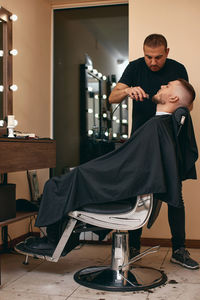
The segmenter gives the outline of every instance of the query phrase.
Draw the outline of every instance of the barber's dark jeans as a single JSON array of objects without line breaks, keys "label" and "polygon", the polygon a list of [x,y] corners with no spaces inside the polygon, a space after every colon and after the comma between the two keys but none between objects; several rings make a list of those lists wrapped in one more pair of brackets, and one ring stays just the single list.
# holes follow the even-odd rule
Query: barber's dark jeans
[{"label": "barber's dark jeans", "polygon": [[[185,247],[185,211],[184,204],[179,208],[178,208],[168,205],[168,219],[172,237],[171,242],[172,240],[172,250],[174,251],[180,248],[181,247]],[[142,228],[139,229],[134,231],[129,231],[129,246],[135,248],[139,250],[140,248],[140,240],[142,232]]]},{"label": "barber's dark jeans", "polygon": [[142,228],[139,228],[139,229],[131,231],[129,231],[129,247],[132,247],[138,250],[140,250],[141,244],[141,239],[140,241],[142,233]]},{"label": "barber's dark jeans", "polygon": [[185,247],[185,209],[183,205],[181,208],[178,208],[168,205],[168,219],[171,231],[172,237],[171,242],[172,240],[172,250],[174,251],[180,248],[181,247]]}]

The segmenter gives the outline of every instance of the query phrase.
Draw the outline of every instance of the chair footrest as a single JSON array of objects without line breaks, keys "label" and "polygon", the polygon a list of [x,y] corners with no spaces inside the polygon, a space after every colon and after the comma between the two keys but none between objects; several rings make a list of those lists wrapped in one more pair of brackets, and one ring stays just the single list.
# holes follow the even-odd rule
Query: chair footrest
[{"label": "chair footrest", "polygon": [[24,242],[22,242],[18,244],[14,247],[15,251],[23,255],[24,255],[36,258],[44,259],[48,256],[49,258],[52,257],[52,251],[48,253],[47,252],[44,256],[44,253],[36,253],[29,251],[27,253],[27,248],[25,247]]}]

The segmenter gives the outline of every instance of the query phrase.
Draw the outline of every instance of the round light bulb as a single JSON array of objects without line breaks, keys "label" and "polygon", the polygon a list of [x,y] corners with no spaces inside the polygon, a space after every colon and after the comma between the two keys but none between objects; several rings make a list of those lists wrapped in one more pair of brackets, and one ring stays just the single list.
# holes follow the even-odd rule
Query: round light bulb
[{"label": "round light bulb", "polygon": [[99,118],[99,114],[97,112],[95,115],[95,118]]},{"label": "round light bulb", "polygon": [[122,104],[122,108],[127,108],[127,104]]},{"label": "round light bulb", "polygon": [[103,113],[103,118],[106,118],[107,116],[107,114],[105,113]]},{"label": "round light bulb", "polygon": [[91,135],[93,134],[93,130],[88,130],[88,134]]},{"label": "round light bulb", "polygon": [[113,133],[113,137],[116,138],[117,136],[117,134],[115,133]]},{"label": "round light bulb", "polygon": [[90,65],[87,67],[89,71],[92,71],[93,69],[94,68]]},{"label": "round light bulb", "polygon": [[128,135],[124,134],[121,136],[126,139],[127,137],[128,139]]},{"label": "round light bulb", "polygon": [[105,93],[103,96],[103,99],[107,99],[107,95]]},{"label": "round light bulb", "polygon": [[0,57],[3,57],[3,50],[0,50]]},{"label": "round light bulb", "polygon": [[92,92],[93,88],[92,87],[88,87],[88,91],[91,92]]},{"label": "round light bulb", "polygon": [[14,14],[10,16],[10,20],[15,21],[18,19],[17,15]]},{"label": "round light bulb", "polygon": [[122,123],[125,124],[129,122],[125,119],[122,119]]},{"label": "round light bulb", "polygon": [[2,85],[0,85],[0,92],[3,92],[4,88],[4,86]]},{"label": "round light bulb", "polygon": [[117,116],[113,116],[113,120],[116,121],[117,120]]},{"label": "round light bulb", "polygon": [[93,109],[89,108],[88,111],[88,113],[93,113]]},{"label": "round light bulb", "polygon": [[115,87],[116,85],[116,83],[114,81],[112,84],[112,87]]},{"label": "round light bulb", "polygon": [[99,72],[98,75],[101,79],[102,76],[102,73]]},{"label": "round light bulb", "polygon": [[15,49],[14,49],[9,52],[9,53],[14,56],[18,54],[18,51]]},{"label": "round light bulb", "polygon": [[94,95],[96,96],[94,98],[98,100],[99,99],[98,95]]},{"label": "round light bulb", "polygon": [[117,118],[116,123],[120,123],[120,120],[118,119]]},{"label": "round light bulb", "polygon": [[96,74],[99,72],[95,69],[93,69],[93,73]]},{"label": "round light bulb", "polygon": [[102,78],[104,80],[106,80],[107,78],[104,74]]},{"label": "round light bulb", "polygon": [[105,135],[106,136],[108,136],[108,132],[106,130]]},{"label": "round light bulb", "polygon": [[11,85],[10,87],[10,90],[15,91],[18,89],[18,86],[14,84],[15,85]]}]

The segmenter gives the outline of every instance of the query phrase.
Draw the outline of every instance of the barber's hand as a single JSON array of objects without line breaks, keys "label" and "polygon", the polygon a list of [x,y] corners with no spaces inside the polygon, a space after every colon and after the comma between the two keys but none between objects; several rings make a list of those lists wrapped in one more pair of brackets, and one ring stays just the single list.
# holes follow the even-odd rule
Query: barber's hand
[{"label": "barber's hand", "polygon": [[149,95],[145,93],[145,91],[140,87],[129,87],[125,89],[125,93],[126,92],[128,96],[137,101],[143,101],[145,97],[146,98],[149,98]]}]

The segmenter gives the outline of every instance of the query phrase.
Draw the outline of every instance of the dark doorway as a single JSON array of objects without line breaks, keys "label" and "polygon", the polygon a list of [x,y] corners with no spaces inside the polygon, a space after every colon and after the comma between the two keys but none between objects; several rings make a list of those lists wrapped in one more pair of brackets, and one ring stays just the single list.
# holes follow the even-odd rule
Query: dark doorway
[{"label": "dark doorway", "polygon": [[54,10],[54,81],[53,104],[53,133],[57,143],[57,167],[54,175],[60,175],[69,167],[79,165],[80,161],[79,153],[80,141],[80,91],[79,68],[80,64],[84,64],[86,54],[91,58],[94,66],[100,73],[107,75],[115,74],[118,81],[121,74],[123,62],[128,60],[128,5],[122,5],[102,6],[96,7]]}]

